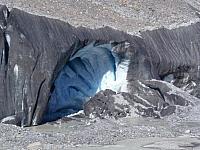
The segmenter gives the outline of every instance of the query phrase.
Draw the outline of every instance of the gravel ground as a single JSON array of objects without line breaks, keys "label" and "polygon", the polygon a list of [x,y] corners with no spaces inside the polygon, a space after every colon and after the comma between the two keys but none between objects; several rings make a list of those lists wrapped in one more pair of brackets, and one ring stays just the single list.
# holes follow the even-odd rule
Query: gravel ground
[{"label": "gravel ground", "polygon": [[[53,123],[44,125],[26,128],[22,128],[10,125],[0,124],[0,149],[32,149],[30,150],[39,149],[61,149],[92,149],[101,148],[98,146],[102,146],[101,149],[109,149],[107,150],[116,149],[117,144],[120,147],[127,146],[127,141],[129,146],[124,149],[131,148],[129,149],[136,148],[136,150],[144,148],[144,146],[149,147],[153,149],[157,147],[157,149],[165,147],[166,149],[171,150],[177,149],[183,150],[184,146],[186,150],[188,150],[188,146],[191,148],[198,147],[200,149],[200,126],[200,105],[192,108],[179,108],[176,114],[170,116],[163,119],[158,119],[135,117],[133,118],[129,117],[116,120],[110,118],[108,119],[98,120],[100,119],[89,120],[82,118],[74,118],[68,119],[66,118]],[[183,145],[182,147],[178,148],[179,145]],[[180,137],[184,137],[184,139],[182,138],[180,142]]]},{"label": "gravel ground", "polygon": [[[146,119],[138,117],[132,118],[125,118],[118,120],[109,119],[89,121],[85,119],[81,118],[72,119],[71,121],[61,120],[51,124],[28,128],[20,128],[15,126],[0,124],[0,149],[74,149],[87,149],[98,148],[98,145],[106,145],[119,144],[119,147],[123,147],[123,143],[127,143],[127,140],[132,139],[134,141],[129,141],[127,145],[132,149],[138,145],[142,149],[141,147],[145,140],[150,143],[153,141],[156,143],[148,145],[149,149],[160,148],[165,144],[165,149],[171,149],[167,146],[175,144],[175,150],[177,143],[180,147],[178,140],[180,136],[187,136],[182,142],[191,142],[184,148],[187,149],[200,146],[200,106],[197,106],[192,109],[182,109],[181,107],[177,113],[164,119],[158,120],[152,119],[150,118]],[[138,31],[158,28],[164,26],[168,28],[173,28],[193,22],[199,21],[200,0],[1,0],[0,4],[6,4],[10,9],[16,7],[31,13],[39,15],[42,15],[63,20],[75,26],[83,26],[93,28],[108,26],[133,34],[138,34]],[[173,140],[160,144],[157,140],[166,141],[166,138],[176,139],[176,142]],[[100,149],[115,149],[118,147],[107,147],[105,146]],[[118,142],[124,140],[126,141],[121,143]],[[195,142],[193,141],[195,137]]]},{"label": "gravel ground", "polygon": [[[27,0],[1,0],[0,4],[6,4],[10,9],[14,7],[19,8],[31,13],[39,15],[44,15],[49,17],[54,18],[60,19],[69,23],[75,26],[83,26],[87,27],[94,28],[105,26],[110,26],[117,29],[122,30],[129,33],[136,34],[139,30],[142,31],[148,29],[152,29],[164,26],[169,28],[174,27],[190,22],[196,22],[200,18],[195,14],[200,7],[200,3],[196,0],[190,1],[192,0],[127,0],[33,0],[35,1]],[[190,3],[190,5],[187,4]]]}]

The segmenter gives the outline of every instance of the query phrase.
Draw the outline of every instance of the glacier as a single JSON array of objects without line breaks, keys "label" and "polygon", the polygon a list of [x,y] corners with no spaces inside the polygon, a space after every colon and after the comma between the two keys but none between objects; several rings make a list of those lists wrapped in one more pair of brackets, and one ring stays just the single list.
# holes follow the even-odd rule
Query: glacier
[{"label": "glacier", "polygon": [[113,47],[112,44],[103,44],[99,45],[95,42],[92,43],[79,50],[70,58],[68,63],[64,66],[62,70],[59,74],[54,83],[54,89],[50,97],[48,105],[47,110],[44,117],[44,121],[51,121],[56,120],[70,114],[75,113],[82,109],[85,102],[86,102],[100,90],[111,89],[117,92],[122,90],[126,90],[126,78],[128,67],[128,62],[124,61],[119,64],[119,58],[112,50]]}]

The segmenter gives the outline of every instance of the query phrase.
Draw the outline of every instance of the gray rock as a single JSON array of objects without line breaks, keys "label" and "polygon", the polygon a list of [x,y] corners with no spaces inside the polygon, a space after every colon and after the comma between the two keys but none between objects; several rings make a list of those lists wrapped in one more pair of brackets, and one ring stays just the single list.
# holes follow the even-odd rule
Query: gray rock
[{"label": "gray rock", "polygon": [[[173,114],[176,110],[176,106],[181,106],[185,107],[193,105],[200,104],[200,99],[199,99],[180,89],[169,83],[164,81],[154,80],[148,80],[144,81],[138,81],[138,89],[147,88],[149,92],[142,90],[138,90],[139,93],[132,94],[123,92],[124,93],[116,93],[110,90],[101,91],[93,97],[85,104],[84,109],[85,115],[88,116],[104,118],[107,116],[118,118],[120,117],[133,116],[136,114],[146,117],[150,117],[159,118]],[[153,104],[157,100],[157,106]],[[159,95],[155,95],[155,93],[158,94]],[[159,101],[158,99],[159,96]]]},{"label": "gray rock", "polygon": [[117,96],[121,96],[117,94],[113,91],[108,89],[104,91],[101,91],[98,93],[87,102],[85,103],[84,107],[84,111],[85,115],[89,117],[93,117],[106,118],[107,116],[111,116],[115,118],[126,117],[130,111],[130,107],[131,105],[124,100],[123,97],[114,97]]}]

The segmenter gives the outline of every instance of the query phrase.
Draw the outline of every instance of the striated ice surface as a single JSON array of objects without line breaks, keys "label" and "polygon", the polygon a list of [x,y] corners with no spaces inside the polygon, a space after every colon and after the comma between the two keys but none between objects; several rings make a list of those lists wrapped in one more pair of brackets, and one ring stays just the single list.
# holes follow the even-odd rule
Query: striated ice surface
[{"label": "striated ice surface", "polygon": [[113,55],[112,49],[112,45],[108,44],[96,45],[95,43],[91,43],[78,51],[77,53],[73,55],[60,73],[55,81],[54,86],[55,87],[51,95],[48,106],[44,121],[52,121],[67,115],[78,112],[79,110],[83,109],[83,104],[91,97],[101,90],[110,89],[117,92],[127,92],[127,80],[126,80],[129,62],[128,60],[120,61],[117,55]]}]

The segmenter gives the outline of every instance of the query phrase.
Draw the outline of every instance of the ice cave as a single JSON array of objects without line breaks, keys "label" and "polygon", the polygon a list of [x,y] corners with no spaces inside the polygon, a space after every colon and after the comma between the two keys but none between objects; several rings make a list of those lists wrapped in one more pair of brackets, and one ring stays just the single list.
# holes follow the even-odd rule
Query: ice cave
[{"label": "ice cave", "polygon": [[47,110],[44,117],[44,121],[53,121],[73,113],[75,113],[83,108],[83,104],[98,92],[101,90],[110,89],[117,92],[127,91],[126,86],[127,82],[126,80],[128,68],[128,60],[124,58],[118,56],[118,55],[114,50],[117,45],[110,44],[99,44],[96,42],[92,42],[92,43],[79,50],[69,59],[69,61],[63,68],[60,72],[54,83],[54,89],[50,97],[48,105]]}]

